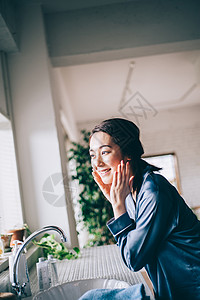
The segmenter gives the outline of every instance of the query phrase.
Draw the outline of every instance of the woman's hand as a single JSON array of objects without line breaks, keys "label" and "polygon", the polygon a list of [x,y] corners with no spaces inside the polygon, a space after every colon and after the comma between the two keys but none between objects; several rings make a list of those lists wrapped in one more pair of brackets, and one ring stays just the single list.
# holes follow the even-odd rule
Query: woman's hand
[{"label": "woman's hand", "polygon": [[110,202],[110,192],[111,184],[104,184],[101,178],[97,172],[95,171],[93,171],[92,174],[95,181],[98,185],[102,192],[109,202]]},{"label": "woman's hand", "polygon": [[119,217],[121,215],[126,212],[125,203],[126,196],[129,194],[132,187],[133,180],[134,176],[130,176],[130,165],[128,161],[125,166],[123,161],[121,161],[121,162],[118,166],[118,171],[114,173],[113,178],[112,184],[104,184],[101,178],[98,173],[94,170],[92,174],[96,183],[97,183],[104,195],[107,199],[112,205],[114,213],[115,218]]},{"label": "woman's hand", "polygon": [[130,176],[130,166],[129,162],[126,162],[126,165],[124,165],[124,161],[120,161],[122,162],[118,165],[118,170],[114,174],[112,184],[110,190],[110,201],[112,205],[114,213],[115,218],[117,218],[126,212],[125,201],[126,198],[128,194],[129,194],[132,187],[133,180],[134,176]]}]

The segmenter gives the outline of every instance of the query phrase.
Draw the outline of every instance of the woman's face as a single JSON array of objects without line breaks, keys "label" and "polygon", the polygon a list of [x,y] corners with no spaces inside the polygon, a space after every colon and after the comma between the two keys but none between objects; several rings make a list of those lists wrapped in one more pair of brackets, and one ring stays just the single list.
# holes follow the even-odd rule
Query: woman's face
[{"label": "woman's face", "polygon": [[111,136],[108,134],[104,132],[97,132],[92,135],[92,136],[90,140],[90,149],[91,163],[94,170],[98,173],[102,180],[104,184],[111,184],[112,182],[114,172],[117,171],[118,164],[120,163],[123,158],[121,151],[119,146],[113,142]]}]

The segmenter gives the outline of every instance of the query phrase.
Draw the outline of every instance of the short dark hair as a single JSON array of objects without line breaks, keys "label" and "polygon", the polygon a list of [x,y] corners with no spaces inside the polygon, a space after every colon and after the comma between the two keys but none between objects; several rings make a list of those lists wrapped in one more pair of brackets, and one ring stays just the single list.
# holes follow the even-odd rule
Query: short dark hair
[{"label": "short dark hair", "polygon": [[95,133],[101,131],[106,133],[110,135],[114,143],[118,145],[119,146],[122,153],[122,155],[129,157],[134,160],[140,158],[144,152],[143,146],[142,145],[140,141],[140,131],[138,127],[132,122],[126,119],[118,118],[111,118],[113,119],[109,119],[105,120],[98,125],[96,125],[92,131],[91,136]]}]

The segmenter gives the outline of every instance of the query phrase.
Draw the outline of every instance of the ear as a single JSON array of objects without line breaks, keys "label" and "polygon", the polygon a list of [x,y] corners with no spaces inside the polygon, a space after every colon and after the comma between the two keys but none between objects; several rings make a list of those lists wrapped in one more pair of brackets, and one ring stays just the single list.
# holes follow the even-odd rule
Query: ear
[{"label": "ear", "polygon": [[130,161],[131,161],[131,158],[127,156],[125,156],[124,159],[125,162]]}]

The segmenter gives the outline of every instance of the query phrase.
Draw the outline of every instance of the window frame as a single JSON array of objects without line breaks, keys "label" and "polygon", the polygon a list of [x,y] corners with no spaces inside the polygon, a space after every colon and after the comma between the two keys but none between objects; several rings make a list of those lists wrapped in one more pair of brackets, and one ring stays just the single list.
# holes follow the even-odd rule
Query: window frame
[{"label": "window frame", "polygon": [[182,193],[181,186],[179,171],[178,160],[177,156],[175,152],[168,152],[164,153],[150,154],[142,156],[142,159],[143,157],[145,161],[145,158],[149,158],[158,157],[166,156],[170,155],[173,156],[174,166],[175,173],[176,185],[177,183],[176,187],[180,195]]}]

